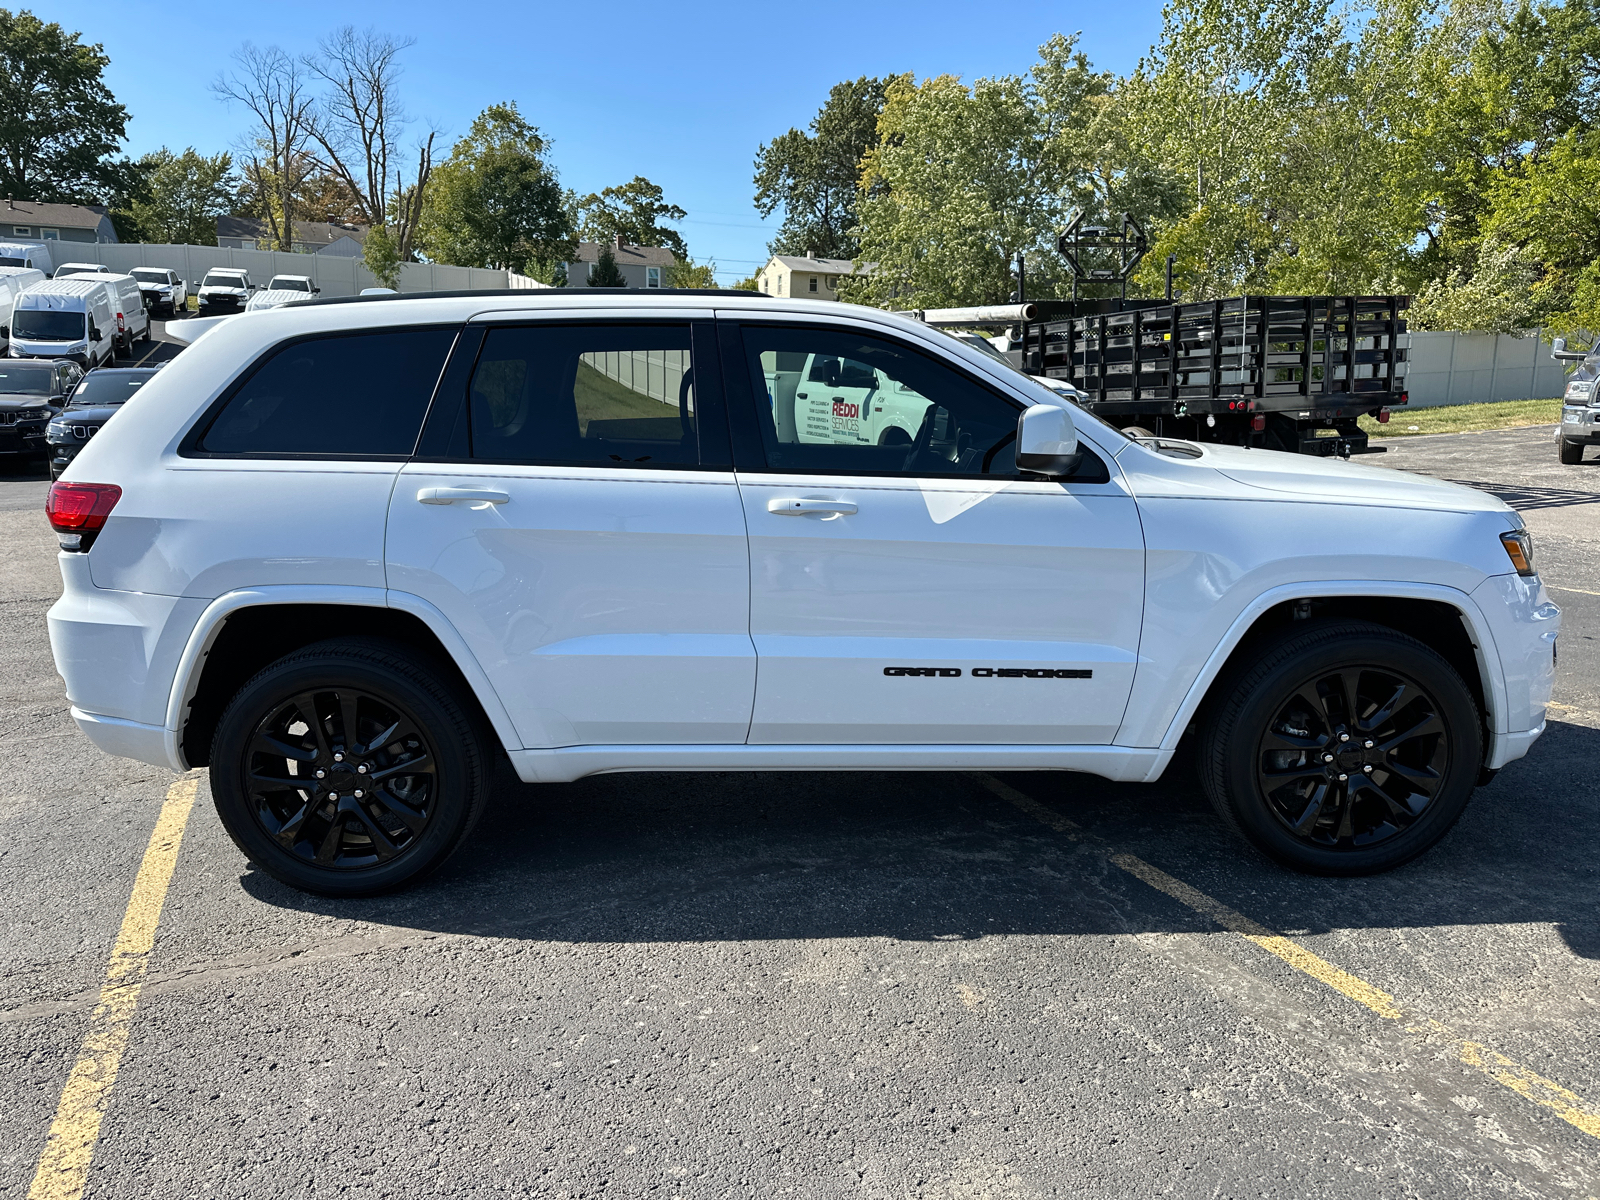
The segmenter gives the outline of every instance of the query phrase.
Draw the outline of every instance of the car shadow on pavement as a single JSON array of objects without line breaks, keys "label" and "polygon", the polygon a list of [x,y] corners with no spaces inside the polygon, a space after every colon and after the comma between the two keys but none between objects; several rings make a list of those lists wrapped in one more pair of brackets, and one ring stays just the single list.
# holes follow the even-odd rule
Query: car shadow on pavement
[{"label": "car shadow on pavement", "polygon": [[1208,930],[1206,921],[1111,865],[1112,852],[1132,853],[1271,927],[1299,935],[1346,929],[1551,922],[1578,956],[1600,958],[1600,794],[1589,766],[1600,756],[1600,730],[1554,721],[1530,759],[1512,764],[1476,795],[1456,830],[1424,858],[1388,874],[1364,879],[1325,879],[1287,872],[1228,835],[1181,762],[1157,785],[1129,785],[1063,773],[1009,774],[997,777],[1081,827],[1081,835],[1054,831],[983,786],[982,777],[947,773],[667,774],[602,776],[563,785],[524,785],[502,771],[490,809],[472,838],[439,873],[405,893],[360,900],[334,900],[293,891],[251,866],[242,886],[263,904],[443,933],[579,942],[684,941],[884,937],[907,941],[976,939],[997,934],[1114,934]]}]

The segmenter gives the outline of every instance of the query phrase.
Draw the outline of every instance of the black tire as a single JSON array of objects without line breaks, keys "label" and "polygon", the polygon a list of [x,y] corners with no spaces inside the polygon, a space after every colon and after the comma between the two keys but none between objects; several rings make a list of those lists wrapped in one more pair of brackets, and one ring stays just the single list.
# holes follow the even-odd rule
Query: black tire
[{"label": "black tire", "polygon": [[1584,450],[1584,443],[1571,441],[1560,437],[1558,441],[1560,463],[1564,465],[1576,465],[1582,462]]},{"label": "black tire", "polygon": [[1136,439],[1153,439],[1156,435],[1151,431],[1143,427],[1135,425],[1130,425],[1121,429],[1125,436]]},{"label": "black tire", "polygon": [[1204,790],[1226,823],[1269,857],[1294,870],[1330,876],[1360,876],[1390,870],[1428,851],[1452,828],[1466,806],[1483,762],[1482,725],[1473,694],[1456,670],[1437,653],[1412,637],[1367,622],[1341,622],[1292,633],[1264,649],[1255,662],[1226,681],[1201,729],[1199,769]]},{"label": "black tire", "polygon": [[[213,742],[210,778],[217,813],[239,849],[275,879],[305,892],[344,897],[376,895],[412,884],[440,866],[466,838],[484,807],[490,772],[485,739],[471,702],[456,685],[399,646],[382,640],[357,638],[317,643],[274,662],[246,683],[223,710]],[[354,707],[355,738],[346,736],[347,702]],[[275,779],[303,779],[308,786],[271,787]],[[301,714],[308,708],[318,715],[316,731]]]}]

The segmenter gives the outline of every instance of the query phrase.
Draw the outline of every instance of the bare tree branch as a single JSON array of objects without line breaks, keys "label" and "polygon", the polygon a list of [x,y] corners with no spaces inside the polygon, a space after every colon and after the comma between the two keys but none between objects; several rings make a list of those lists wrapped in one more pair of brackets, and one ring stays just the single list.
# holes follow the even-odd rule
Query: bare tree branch
[{"label": "bare tree branch", "polygon": [[389,227],[403,262],[408,259],[426,187],[432,172],[432,152],[436,129],[418,144],[418,164],[409,184],[400,163],[400,136],[410,120],[395,94],[400,70],[397,56],[416,43],[414,38],[401,39],[370,30],[359,32],[347,25],[323,40],[318,53],[304,60],[304,65],[328,85],[328,93],[318,107],[311,128],[322,167],[337,177],[357,199],[362,219],[371,227]]},{"label": "bare tree branch", "polygon": [[311,132],[314,102],[307,89],[308,81],[299,63],[275,45],[262,49],[246,42],[233,56],[237,69],[219,76],[211,87],[219,101],[244,105],[255,117],[256,125],[240,148],[244,169],[262,199],[273,248],[292,250],[295,195],[304,173],[305,151]]}]

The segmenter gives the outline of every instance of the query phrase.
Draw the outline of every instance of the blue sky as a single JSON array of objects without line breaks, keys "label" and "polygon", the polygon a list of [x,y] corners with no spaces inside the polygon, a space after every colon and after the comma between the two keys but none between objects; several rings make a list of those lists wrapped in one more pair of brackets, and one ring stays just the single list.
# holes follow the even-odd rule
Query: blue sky
[{"label": "blue sky", "polygon": [[130,113],[128,152],[192,145],[208,154],[231,147],[246,126],[245,116],[212,99],[208,85],[244,40],[310,52],[324,33],[348,23],[418,39],[404,58],[403,98],[410,113],[442,127],[445,150],[486,104],[510,99],[554,141],[553,158],[565,185],[584,193],[645,174],[690,214],[680,227],[696,259],[716,258],[724,282],[748,275],[761,262],[776,219],[763,222],[752,206],[752,163],[757,146],[793,126],[805,127],[835,82],[860,75],[953,73],[968,78],[1025,70],[1050,34],[1082,30],[1082,46],[1099,68],[1131,70],[1160,30],[1159,0],[1111,4],[1008,2],[989,6],[948,3],[641,4],[422,3],[400,0],[375,8],[281,0],[266,4],[202,4],[187,2],[108,7],[52,2],[29,5],[36,14],[103,44],[111,60],[107,81]]}]

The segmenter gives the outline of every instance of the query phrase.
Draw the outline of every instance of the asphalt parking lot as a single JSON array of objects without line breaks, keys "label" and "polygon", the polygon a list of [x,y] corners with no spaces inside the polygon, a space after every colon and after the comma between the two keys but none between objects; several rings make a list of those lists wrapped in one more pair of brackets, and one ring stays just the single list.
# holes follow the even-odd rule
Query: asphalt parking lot
[{"label": "asphalt parking lot", "polygon": [[[1559,467],[1548,428],[1412,439],[1371,462],[1485,486],[1525,512],[1552,597],[1566,609],[1556,700],[1546,738],[1478,793],[1459,827],[1425,859],[1375,880],[1321,880],[1286,874],[1229,839],[1180,763],[1156,786],[1059,775],[617,775],[536,788],[501,778],[494,807],[463,852],[421,888],[373,901],[328,901],[288,890],[248,867],[211,812],[203,780],[180,847],[87,1175],[89,1197],[777,1196],[862,1197],[1600,1195],[1600,787],[1600,462]],[[166,771],[100,755],[76,732],[49,655],[43,616],[59,591],[54,541],[41,513],[46,481],[14,469],[0,476],[0,905],[0,1197],[67,1195],[37,1170],[70,1077],[96,1083],[97,1002],[159,814],[182,789]]]}]

